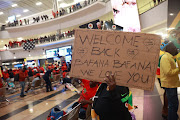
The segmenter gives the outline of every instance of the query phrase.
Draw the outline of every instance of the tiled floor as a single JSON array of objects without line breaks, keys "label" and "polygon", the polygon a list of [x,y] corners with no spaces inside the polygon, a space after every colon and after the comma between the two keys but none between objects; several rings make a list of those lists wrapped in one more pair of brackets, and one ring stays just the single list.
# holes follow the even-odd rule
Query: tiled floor
[{"label": "tiled floor", "polygon": [[[79,94],[78,96],[75,92],[67,91],[63,90],[64,86],[62,85],[58,85],[56,89],[56,90],[47,93],[45,92],[45,88],[37,90],[36,89],[36,94],[31,93],[33,92],[28,93],[26,97],[22,98],[20,98],[18,92],[14,94],[8,95],[6,96],[10,99],[10,104],[4,107],[0,108],[0,120],[6,120],[4,119],[11,120],[45,120],[50,111],[54,106],[58,105],[64,110],[65,110],[74,102],[79,98]],[[140,90],[138,89],[129,89],[132,91],[133,97],[133,104],[138,106],[138,109],[134,110],[135,115],[137,120],[161,120],[161,112],[163,101],[162,102],[163,97],[162,95],[164,91],[160,87],[158,81],[156,80],[154,89],[152,92]],[[79,90],[83,89],[80,86]],[[180,89],[178,89],[178,90],[180,94]],[[179,114],[180,116],[180,112],[179,110]]]}]

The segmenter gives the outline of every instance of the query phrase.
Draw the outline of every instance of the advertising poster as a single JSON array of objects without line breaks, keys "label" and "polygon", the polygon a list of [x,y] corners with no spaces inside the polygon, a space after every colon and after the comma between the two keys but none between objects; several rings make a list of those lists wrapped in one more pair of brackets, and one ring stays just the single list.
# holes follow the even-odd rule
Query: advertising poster
[{"label": "advertising poster", "polygon": [[140,25],[139,16],[137,7],[137,3],[136,0],[111,0],[112,7],[113,11],[114,19],[114,23],[118,25],[123,27],[123,31],[130,32],[141,32]]}]

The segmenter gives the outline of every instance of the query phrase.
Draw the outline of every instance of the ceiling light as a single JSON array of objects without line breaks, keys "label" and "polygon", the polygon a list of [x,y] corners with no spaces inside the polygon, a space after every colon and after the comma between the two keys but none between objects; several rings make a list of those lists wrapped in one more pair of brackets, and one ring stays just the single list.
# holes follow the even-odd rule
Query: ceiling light
[{"label": "ceiling light", "polygon": [[29,10],[28,9],[24,9],[23,12],[28,12]]},{"label": "ceiling light", "polygon": [[9,20],[5,21],[7,23],[10,21],[7,21]]},{"label": "ceiling light", "polygon": [[4,40],[0,41],[3,42],[3,41]]},{"label": "ceiling light", "polygon": [[176,28],[174,28],[167,28],[167,30],[172,30]]},{"label": "ceiling light", "polygon": [[65,3],[61,3],[63,4],[60,4],[60,7],[64,8],[62,7],[67,7],[69,5]]},{"label": "ceiling light", "polygon": [[16,56],[14,56],[14,59],[16,59]]},{"label": "ceiling light", "polygon": [[29,58],[31,56],[29,53]]},{"label": "ceiling light", "polygon": [[172,16],[175,14],[171,13],[168,15]]},{"label": "ceiling light", "polygon": [[43,52],[43,55],[45,55],[45,52]]},{"label": "ceiling light", "polygon": [[0,12],[0,15],[5,14],[2,12]]},{"label": "ceiling light", "polygon": [[17,7],[17,4],[13,4],[12,7]]},{"label": "ceiling light", "polygon": [[19,14],[17,15],[15,16],[17,17],[21,17],[21,15]]},{"label": "ceiling light", "polygon": [[42,2],[37,2],[36,4],[37,6],[42,5]]}]

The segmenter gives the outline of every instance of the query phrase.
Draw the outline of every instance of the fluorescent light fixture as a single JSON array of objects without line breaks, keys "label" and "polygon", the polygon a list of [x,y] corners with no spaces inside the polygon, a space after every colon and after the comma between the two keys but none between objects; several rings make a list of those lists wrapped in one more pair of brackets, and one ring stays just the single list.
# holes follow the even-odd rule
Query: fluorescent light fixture
[{"label": "fluorescent light fixture", "polygon": [[172,16],[175,14],[171,13],[168,15]]},{"label": "fluorescent light fixture", "polygon": [[167,28],[167,30],[172,30],[176,28],[174,28]]},{"label": "fluorescent light fixture", "polygon": [[20,37],[16,39],[19,41],[24,40],[22,39],[24,38]]},{"label": "fluorescent light fixture", "polygon": [[13,4],[12,7],[17,7],[17,4]]},{"label": "fluorescent light fixture", "polygon": [[5,14],[2,12],[0,12],[0,15]]},{"label": "fluorescent light fixture", "polygon": [[23,12],[28,12],[29,10],[28,9],[24,9]]},{"label": "fluorescent light fixture", "polygon": [[61,7],[63,8],[64,7],[70,6],[69,5],[65,3],[61,3],[60,6]]},{"label": "fluorescent light fixture", "polygon": [[3,41],[4,40],[0,41],[3,42]]},{"label": "fluorescent light fixture", "polygon": [[42,5],[42,2],[37,2],[36,4],[37,6]]},{"label": "fluorescent light fixture", "polygon": [[21,17],[21,15],[19,14],[17,15],[15,16],[17,17]]}]

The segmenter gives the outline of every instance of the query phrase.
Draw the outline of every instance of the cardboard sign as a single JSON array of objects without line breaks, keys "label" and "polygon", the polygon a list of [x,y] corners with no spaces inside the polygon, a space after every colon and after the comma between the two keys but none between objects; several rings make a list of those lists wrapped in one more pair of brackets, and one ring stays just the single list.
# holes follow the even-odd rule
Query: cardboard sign
[{"label": "cardboard sign", "polygon": [[116,79],[116,84],[120,86],[124,86],[137,88],[147,90],[153,90],[154,86],[156,71],[158,63],[160,48],[161,41],[161,37],[157,35],[141,33],[132,33],[116,31],[89,30],[87,29],[76,29],[72,61],[72,66],[70,75],[77,78],[86,79],[94,81],[104,82],[105,75],[109,75],[114,74]]}]

